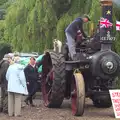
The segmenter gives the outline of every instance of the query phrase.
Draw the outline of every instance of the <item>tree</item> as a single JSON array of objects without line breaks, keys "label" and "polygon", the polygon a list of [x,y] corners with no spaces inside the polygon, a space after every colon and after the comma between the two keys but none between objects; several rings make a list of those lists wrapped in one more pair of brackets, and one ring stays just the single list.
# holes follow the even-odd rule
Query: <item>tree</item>
[{"label": "tree", "polygon": [[[6,15],[5,16],[5,20],[0,20],[0,38],[1,40],[12,44],[14,50],[26,52],[34,51],[41,52],[45,50],[46,49],[51,49],[52,47],[52,39],[57,38],[63,42],[66,38],[65,37],[65,29],[76,17],[81,16],[84,14],[89,14],[92,20],[92,21],[85,25],[84,26],[84,30],[88,33],[86,34],[91,35],[93,30],[96,26],[101,16],[101,11],[100,4],[99,0],[4,0],[0,3],[1,7],[0,8],[5,10]],[[119,20],[120,17],[119,14],[120,9],[114,5],[114,15],[113,17],[115,22],[117,18]],[[115,43],[116,48],[119,53],[119,47],[119,40],[120,36],[119,33],[114,30],[116,34],[117,41]]]},{"label": "tree", "polygon": [[[5,22],[6,27],[5,25],[4,39],[9,42],[12,43],[14,49],[20,51],[36,51],[40,52],[44,50],[45,48],[45,47],[49,48],[52,47],[52,39],[53,35],[55,35],[56,24],[57,22],[57,18],[53,9],[50,3],[46,0],[45,1],[41,0],[30,0],[32,1],[26,0],[27,1],[21,0],[22,1],[17,0],[13,3],[15,4],[10,5],[10,6],[7,11]],[[54,20],[54,24],[53,22]],[[45,45],[46,43],[46,46]]]},{"label": "tree", "polygon": [[12,52],[12,48],[11,45],[3,42],[0,42],[0,61],[4,56],[6,54]]}]

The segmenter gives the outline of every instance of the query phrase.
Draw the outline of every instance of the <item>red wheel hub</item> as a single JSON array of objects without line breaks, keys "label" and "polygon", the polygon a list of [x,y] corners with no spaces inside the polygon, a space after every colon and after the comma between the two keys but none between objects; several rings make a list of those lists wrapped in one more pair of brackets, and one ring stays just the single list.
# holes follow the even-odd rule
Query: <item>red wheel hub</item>
[{"label": "red wheel hub", "polygon": [[[46,79],[47,77],[44,77],[44,79],[42,80],[42,93],[43,93],[44,104],[45,104],[45,106],[48,106],[49,103],[49,101],[51,97],[51,91],[53,90],[51,89],[52,85],[49,84],[52,84],[54,77],[53,77],[53,71],[51,71],[48,73],[50,75],[48,76],[48,80],[46,81]],[[49,73],[50,73],[50,74]]]}]

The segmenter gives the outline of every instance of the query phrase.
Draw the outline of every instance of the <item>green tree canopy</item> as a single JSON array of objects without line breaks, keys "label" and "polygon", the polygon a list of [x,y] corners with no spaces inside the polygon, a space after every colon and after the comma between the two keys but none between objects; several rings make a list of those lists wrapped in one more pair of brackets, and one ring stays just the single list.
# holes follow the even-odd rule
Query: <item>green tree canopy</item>
[{"label": "green tree canopy", "polygon": [[[93,30],[96,26],[101,16],[101,9],[99,0],[2,0],[0,3],[0,8],[4,10],[6,14],[5,16],[5,20],[0,20],[0,40],[11,44],[13,48],[13,50],[27,52],[34,51],[41,52],[45,50],[43,49],[47,49],[52,48],[52,41],[55,37],[63,42],[66,38],[65,39],[65,34],[64,30],[76,17],[81,16],[84,14],[89,14],[92,20],[92,21],[85,25],[84,26],[85,32],[89,35],[91,35]],[[114,22],[115,24],[116,19],[120,21],[120,16],[119,14],[120,10],[118,6],[114,5],[113,16]],[[120,34],[114,30],[116,34],[117,41],[115,42],[115,46],[118,52],[120,52],[120,46],[119,48],[120,40]]]}]

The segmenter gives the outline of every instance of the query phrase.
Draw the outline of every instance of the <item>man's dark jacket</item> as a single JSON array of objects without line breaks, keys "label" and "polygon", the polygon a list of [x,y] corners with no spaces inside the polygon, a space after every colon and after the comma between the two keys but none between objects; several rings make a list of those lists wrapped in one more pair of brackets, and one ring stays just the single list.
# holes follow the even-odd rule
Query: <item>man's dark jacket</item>
[{"label": "man's dark jacket", "polygon": [[1,93],[0,106],[0,110],[1,112],[5,112],[5,114],[8,110],[8,100],[7,87],[6,73],[9,66],[9,62],[7,60],[4,60],[0,61],[0,79]]},{"label": "man's dark jacket", "polygon": [[26,79],[26,82],[29,82],[28,86],[27,84],[28,90],[28,92],[31,94],[36,91],[37,87],[38,74],[37,69],[36,67],[32,67],[29,63],[25,68],[24,71]]},{"label": "man's dark jacket", "polygon": [[78,18],[77,18],[66,28],[65,32],[70,34],[73,39],[75,39],[77,35],[77,31],[80,30],[83,36],[86,37],[87,37],[83,30],[83,21],[81,17]]},{"label": "man's dark jacket", "polygon": [[0,83],[1,85],[5,85],[6,86],[7,85],[6,74],[7,70],[9,66],[9,62],[6,60],[2,60],[0,63]]}]

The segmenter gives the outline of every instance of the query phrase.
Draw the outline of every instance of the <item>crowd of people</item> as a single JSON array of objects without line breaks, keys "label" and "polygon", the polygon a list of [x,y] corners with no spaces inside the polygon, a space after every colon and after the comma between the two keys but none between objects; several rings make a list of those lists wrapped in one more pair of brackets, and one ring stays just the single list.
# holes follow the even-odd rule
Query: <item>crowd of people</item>
[{"label": "crowd of people", "polygon": [[34,95],[37,91],[39,86],[38,85],[38,78],[39,76],[38,71],[38,67],[36,64],[36,60],[34,57],[30,57],[30,58],[29,62],[27,66],[20,64],[20,59],[19,55],[14,55],[6,54],[3,59],[0,63],[0,79],[1,91],[0,108],[0,112],[6,113],[10,116],[21,116],[21,111],[22,103],[21,105],[22,100],[22,96],[25,95],[27,96],[25,100],[23,101],[27,104],[25,105],[31,105],[29,106],[33,107],[35,106],[33,102],[33,97]]},{"label": "crowd of people", "polygon": [[[41,74],[38,74],[42,72],[42,59],[45,53],[44,53],[37,58],[33,57],[27,58],[25,60],[20,58],[19,53],[8,53],[10,54],[5,54],[3,59],[0,62],[0,86],[1,90],[0,107],[0,112],[7,114],[10,116],[21,116],[22,100],[22,96],[26,96],[24,101],[26,105],[28,105],[31,107],[35,107],[35,105],[33,102],[33,96],[37,93],[35,92],[40,91],[40,78]],[[58,40],[55,39],[53,43],[54,44],[54,48],[53,51],[60,52],[61,52],[62,43]]]}]

